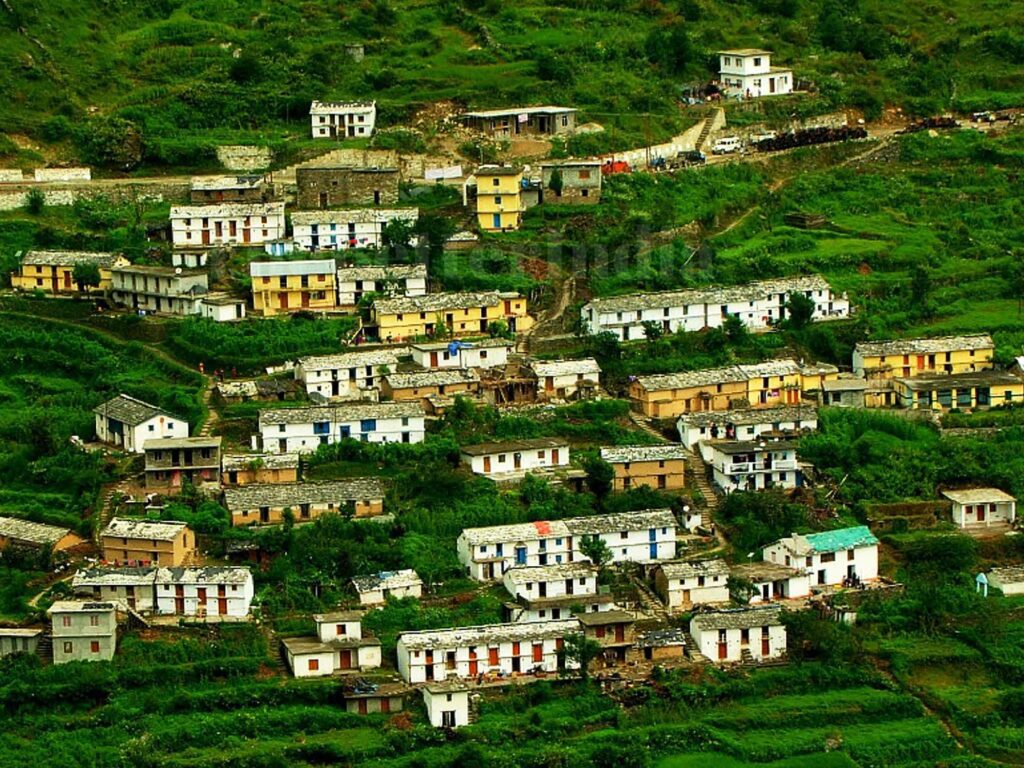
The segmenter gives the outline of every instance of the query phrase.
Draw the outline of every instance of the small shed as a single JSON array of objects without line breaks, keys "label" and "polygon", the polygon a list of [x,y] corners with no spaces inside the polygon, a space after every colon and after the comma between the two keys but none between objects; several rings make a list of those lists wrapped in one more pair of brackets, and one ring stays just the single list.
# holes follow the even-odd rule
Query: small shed
[{"label": "small shed", "polygon": [[456,682],[450,683],[428,685],[421,689],[429,721],[434,727],[453,729],[468,725],[470,712],[468,687]]}]

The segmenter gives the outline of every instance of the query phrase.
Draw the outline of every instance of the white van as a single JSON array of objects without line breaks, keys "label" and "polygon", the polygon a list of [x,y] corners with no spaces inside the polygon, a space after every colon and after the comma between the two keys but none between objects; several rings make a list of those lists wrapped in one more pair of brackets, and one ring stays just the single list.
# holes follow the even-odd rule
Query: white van
[{"label": "white van", "polygon": [[713,145],[712,152],[715,155],[732,154],[740,151],[743,145],[740,139],[734,136],[718,138]]}]

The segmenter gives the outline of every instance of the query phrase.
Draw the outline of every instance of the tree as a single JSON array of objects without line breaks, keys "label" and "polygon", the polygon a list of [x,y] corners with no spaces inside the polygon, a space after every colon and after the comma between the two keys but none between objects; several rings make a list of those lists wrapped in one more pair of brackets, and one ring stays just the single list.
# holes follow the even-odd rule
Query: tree
[{"label": "tree", "polygon": [[414,223],[404,219],[394,219],[387,222],[382,229],[382,243],[391,258],[400,261],[406,261],[412,252],[411,247],[414,236]]},{"label": "tree", "polygon": [[586,536],[581,539],[580,546],[580,552],[599,568],[602,568],[611,562],[613,556],[611,550],[603,539],[598,536]]},{"label": "tree", "polygon": [[606,497],[611,490],[614,477],[614,470],[610,464],[598,457],[591,457],[584,462],[584,466],[587,476],[587,484],[591,491],[599,498]]},{"label": "tree", "polygon": [[556,196],[561,196],[564,183],[561,171],[556,167],[552,172],[549,179],[548,186]]},{"label": "tree", "polygon": [[651,343],[655,342],[664,336],[664,329],[662,325],[655,321],[644,321],[642,324],[646,340]]},{"label": "tree", "polygon": [[25,200],[25,207],[28,213],[37,217],[41,213],[46,203],[45,194],[39,188],[33,188],[27,194]]},{"label": "tree", "polygon": [[73,279],[77,286],[79,292],[85,292],[90,287],[98,287],[101,281],[101,277],[99,268],[97,264],[91,262],[77,263],[73,269]]},{"label": "tree", "polygon": [[725,313],[723,324],[723,328],[726,336],[730,343],[736,344],[740,344],[746,341],[749,334],[747,329],[740,317],[738,315]]},{"label": "tree", "polygon": [[790,294],[789,298],[785,305],[785,307],[788,317],[788,326],[795,330],[801,330],[811,323],[816,308],[814,301],[803,294],[794,292]]},{"label": "tree", "polygon": [[912,308],[920,317],[929,318],[934,314],[934,308],[931,304],[930,297],[932,286],[931,277],[926,267],[917,264],[913,270],[911,277],[911,298]]},{"label": "tree", "polygon": [[649,61],[670,74],[681,74],[693,60],[694,56],[693,46],[684,23],[678,22],[671,25],[654,29],[648,36],[645,42],[645,52]]},{"label": "tree", "polygon": [[589,665],[601,652],[601,647],[595,640],[585,637],[581,632],[568,635],[565,639],[563,651],[565,661],[579,664],[580,677],[584,681],[589,680]]},{"label": "tree", "polygon": [[96,117],[87,121],[76,133],[77,143],[85,160],[96,165],[128,170],[135,168],[142,161],[144,144],[142,129],[136,124],[121,117]]}]

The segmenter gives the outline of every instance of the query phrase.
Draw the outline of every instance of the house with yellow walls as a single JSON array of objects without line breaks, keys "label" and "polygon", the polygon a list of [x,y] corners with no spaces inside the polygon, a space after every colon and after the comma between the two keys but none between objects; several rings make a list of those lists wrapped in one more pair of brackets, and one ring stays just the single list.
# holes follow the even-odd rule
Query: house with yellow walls
[{"label": "house with yellow walls", "polygon": [[269,316],[300,311],[325,312],[337,309],[336,266],[334,259],[255,262],[250,263],[251,286],[254,311]]},{"label": "house with yellow walls", "polygon": [[478,225],[482,231],[500,232],[518,229],[524,208],[521,192],[522,188],[523,174],[521,169],[503,166],[486,165],[481,167],[476,171],[477,189],[477,198],[476,205]]},{"label": "house with yellow walls", "polygon": [[984,371],[947,374],[920,375],[896,379],[892,381],[896,396],[896,404],[908,409],[945,411],[952,409],[980,409],[1024,403],[1024,380],[1018,375],[1009,371],[983,370]]},{"label": "house with yellow walls", "polygon": [[938,374],[961,374],[993,369],[994,342],[989,334],[966,335],[870,342],[862,342],[855,345],[852,361],[854,375],[868,379],[893,379]]},{"label": "house with yellow walls", "polygon": [[733,365],[720,368],[659,375],[639,376],[631,382],[629,391],[632,408],[651,418],[676,418],[684,414],[709,411],[724,411],[734,408],[762,408],[800,405],[805,393],[815,392],[827,381],[837,380],[839,373],[835,366],[817,363],[803,365],[790,358],[746,365]]},{"label": "house with yellow walls", "polygon": [[127,266],[130,262],[123,255],[101,252],[60,251],[28,251],[24,257],[18,271],[12,274],[12,288],[28,291],[39,290],[49,294],[59,295],[78,292],[78,286],[74,279],[74,268],[81,264],[95,264],[99,270],[100,278],[100,285],[89,287],[90,291],[105,292],[111,288],[111,268],[117,266]]},{"label": "house with yellow walls", "polygon": [[532,327],[535,320],[527,314],[527,299],[519,294],[491,291],[442,293],[378,299],[371,307],[372,321],[378,328],[378,338],[385,342],[397,342],[416,338],[441,336],[448,337],[462,337],[486,334],[491,323],[505,322],[511,332],[523,332]]}]

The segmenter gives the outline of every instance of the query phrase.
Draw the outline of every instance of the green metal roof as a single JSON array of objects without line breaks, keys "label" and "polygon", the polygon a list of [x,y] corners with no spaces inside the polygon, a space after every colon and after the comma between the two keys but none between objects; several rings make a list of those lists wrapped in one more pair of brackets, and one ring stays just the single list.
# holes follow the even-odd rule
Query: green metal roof
[{"label": "green metal roof", "polygon": [[873,535],[867,526],[856,526],[848,528],[806,535],[807,542],[815,552],[836,552],[859,546],[866,546],[878,543],[878,539]]}]

